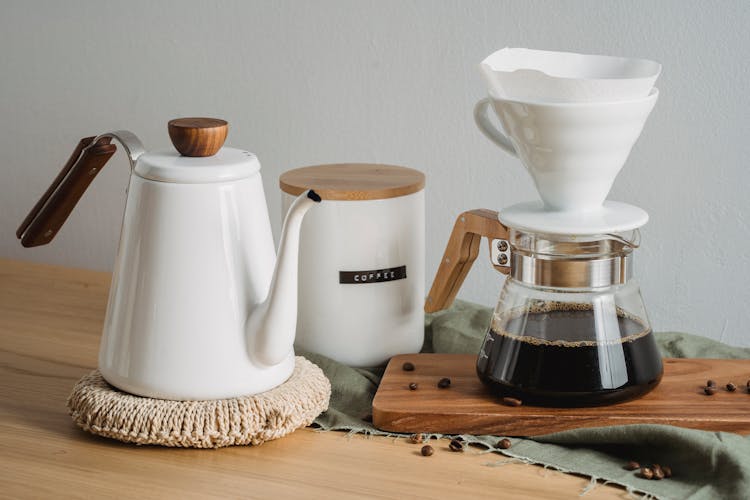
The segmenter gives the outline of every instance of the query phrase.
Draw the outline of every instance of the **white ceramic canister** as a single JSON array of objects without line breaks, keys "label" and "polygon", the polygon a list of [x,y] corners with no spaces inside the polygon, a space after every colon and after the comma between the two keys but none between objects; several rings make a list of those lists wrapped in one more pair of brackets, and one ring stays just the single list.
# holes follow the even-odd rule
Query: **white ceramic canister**
[{"label": "white ceramic canister", "polygon": [[280,179],[285,214],[297,195],[307,189],[314,189],[324,201],[307,215],[301,231],[299,262],[299,299],[296,347],[321,354],[348,365],[361,367],[380,365],[396,354],[420,352],[424,338],[424,271],[425,237],[424,173],[400,166],[369,164],[334,164],[300,168],[283,173]]}]

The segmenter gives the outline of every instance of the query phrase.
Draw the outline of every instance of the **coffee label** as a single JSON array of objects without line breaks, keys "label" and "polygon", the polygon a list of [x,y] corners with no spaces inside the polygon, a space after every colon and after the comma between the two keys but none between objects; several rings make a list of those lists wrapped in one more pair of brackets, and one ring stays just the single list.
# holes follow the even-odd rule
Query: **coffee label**
[{"label": "coffee label", "polygon": [[402,266],[385,269],[361,271],[339,271],[339,284],[359,284],[385,282],[404,279],[407,277],[406,266]]}]

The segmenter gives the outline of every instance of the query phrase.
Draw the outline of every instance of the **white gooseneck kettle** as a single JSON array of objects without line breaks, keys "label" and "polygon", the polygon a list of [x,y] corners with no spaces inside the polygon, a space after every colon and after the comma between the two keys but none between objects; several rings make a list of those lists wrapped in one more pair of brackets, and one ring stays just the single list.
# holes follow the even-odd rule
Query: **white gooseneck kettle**
[{"label": "white gooseneck kettle", "polygon": [[180,400],[218,399],[260,393],[282,384],[291,374],[295,365],[293,348],[297,311],[297,275],[299,232],[303,215],[320,197],[310,190],[297,197],[284,222],[277,259],[257,157],[246,151],[222,146],[228,130],[226,121],[206,118],[187,118],[169,121],[169,134],[176,150],[146,153],[139,139],[130,132],[120,131],[83,139],[62,171],[16,232],[24,246],[43,245],[52,240],[93,178],[116,150],[112,138],[121,143],[128,153],[132,168],[118,253],[116,259],[99,356],[99,368],[106,381],[122,390],[147,397]]}]

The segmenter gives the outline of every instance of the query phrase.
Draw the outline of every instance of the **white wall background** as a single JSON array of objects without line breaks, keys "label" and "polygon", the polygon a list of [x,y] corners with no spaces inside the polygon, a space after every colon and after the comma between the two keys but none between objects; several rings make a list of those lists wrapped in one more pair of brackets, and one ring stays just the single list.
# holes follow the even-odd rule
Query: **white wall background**
[{"label": "white wall background", "polygon": [[[750,194],[750,64],[750,3],[688,1],[555,2],[521,1],[174,1],[49,2],[0,0],[0,256],[105,270],[111,268],[115,254],[128,171],[121,152],[99,176],[51,246],[23,250],[12,233],[67,158],[80,137],[124,127],[137,133],[148,148],[167,147],[166,120],[179,116],[204,115],[222,117],[230,122],[229,144],[251,149],[260,157],[276,235],[280,225],[279,173],[292,167],[328,162],[359,161],[401,164],[421,169],[427,174],[427,275],[431,281],[456,214],[469,208],[498,208],[536,197],[531,181],[516,159],[505,155],[477,132],[472,120],[472,106],[486,92],[475,67],[485,56],[504,45],[651,58],[663,63],[660,99],[610,197],[642,206],[651,214],[635,264],[654,328],[690,331],[738,345],[750,345]],[[502,281],[484,259],[471,273],[460,297],[493,306]]]}]

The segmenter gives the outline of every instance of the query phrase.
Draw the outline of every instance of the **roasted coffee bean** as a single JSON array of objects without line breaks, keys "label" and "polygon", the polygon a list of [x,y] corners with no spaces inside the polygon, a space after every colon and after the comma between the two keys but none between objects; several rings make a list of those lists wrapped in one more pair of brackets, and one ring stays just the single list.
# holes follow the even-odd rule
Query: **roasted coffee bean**
[{"label": "roasted coffee bean", "polygon": [[627,470],[631,470],[629,471],[640,469],[640,465],[639,463],[634,461],[630,461],[623,467]]},{"label": "roasted coffee bean", "polygon": [[663,466],[662,469],[665,478],[670,478],[672,475],[672,471],[670,467],[668,466]]},{"label": "roasted coffee bean", "polygon": [[418,384],[414,382],[413,382],[409,384],[409,389],[413,391],[418,389]]},{"label": "roasted coffee bean", "polygon": [[509,449],[512,445],[511,441],[509,439],[505,438],[504,438],[497,443],[496,447],[502,449]]},{"label": "roasted coffee bean", "polygon": [[710,379],[706,382],[706,386],[713,387],[715,387],[717,385],[715,381]]},{"label": "roasted coffee bean", "polygon": [[647,467],[643,467],[640,471],[640,475],[645,479],[652,479],[654,475],[653,470]]},{"label": "roasted coffee bean", "polygon": [[449,445],[450,450],[454,452],[460,452],[464,450],[464,447],[462,442],[457,439],[452,439]]},{"label": "roasted coffee bean", "polygon": [[446,377],[439,380],[437,387],[442,389],[450,387],[451,383],[451,379]]},{"label": "roasted coffee bean", "polygon": [[409,362],[405,362],[404,364],[403,362],[402,369],[405,371],[413,371],[415,370],[415,366],[413,363]]},{"label": "roasted coffee bean", "polygon": [[420,444],[424,442],[425,438],[423,434],[421,433],[415,433],[417,434],[412,434],[409,439],[413,444]]},{"label": "roasted coffee bean", "polygon": [[737,388],[735,384],[731,382],[730,382],[726,384],[726,387],[727,391],[732,392],[736,391]]},{"label": "roasted coffee bean", "polygon": [[429,456],[433,455],[434,451],[433,447],[429,445],[426,445],[421,448],[421,454],[424,456]]},{"label": "roasted coffee bean", "polygon": [[503,397],[502,400],[503,404],[510,406],[517,407],[522,405],[522,401],[520,399],[509,397]]},{"label": "roasted coffee bean", "polygon": [[707,395],[714,395],[716,392],[716,387],[714,386],[708,386],[704,387],[704,393]]}]

